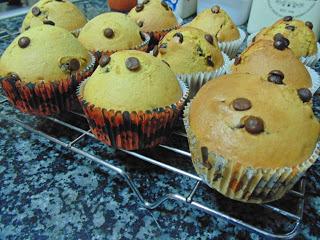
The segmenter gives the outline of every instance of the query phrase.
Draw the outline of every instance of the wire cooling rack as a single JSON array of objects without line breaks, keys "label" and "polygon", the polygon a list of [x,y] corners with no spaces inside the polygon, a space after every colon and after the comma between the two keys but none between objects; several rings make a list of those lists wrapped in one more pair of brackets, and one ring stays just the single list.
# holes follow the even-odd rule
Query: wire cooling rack
[{"label": "wire cooling rack", "polygon": [[[38,129],[34,126],[19,119],[18,114],[0,114],[0,120],[4,120],[21,127],[48,140],[54,144],[58,144],[65,149],[81,155],[97,164],[114,172],[125,181],[135,194],[137,199],[143,207],[151,210],[157,208],[167,200],[174,200],[202,211],[215,217],[221,218],[232,224],[240,226],[250,231],[265,237],[276,239],[290,239],[297,235],[302,220],[304,204],[305,184],[304,178],[297,183],[295,190],[291,190],[287,195],[291,198],[295,199],[296,204],[292,207],[293,211],[286,210],[286,203],[280,203],[276,202],[271,204],[255,205],[259,210],[268,209],[278,222],[281,216],[282,225],[290,225],[290,229],[286,232],[282,233],[277,233],[265,226],[256,226],[252,223],[247,222],[241,218],[233,217],[232,214],[221,211],[207,203],[203,203],[195,200],[195,196],[197,196],[199,187],[205,184],[197,175],[171,165],[162,161],[164,159],[160,159],[151,158],[140,152],[133,151],[117,150],[123,153],[128,157],[132,157],[146,162],[150,164],[155,165],[167,171],[171,171],[175,176],[180,175],[195,181],[194,187],[190,189],[188,193],[180,193],[178,188],[153,201],[148,201],[143,195],[130,175],[121,167],[116,166],[112,164],[106,159],[104,159],[85,151],[76,146],[79,141],[87,141],[86,138],[97,141],[91,132],[88,125],[84,126],[79,126],[71,124],[58,118],[46,117],[44,119],[61,127],[66,128],[75,133],[75,137],[68,141],[64,141],[53,135]],[[177,157],[183,157],[191,162],[191,155],[187,149],[179,148],[169,145],[160,145],[158,148],[173,154]],[[0,103],[2,107],[11,108],[10,104],[5,97],[0,95]],[[175,132],[174,134],[182,141],[187,141],[185,132]],[[75,117],[85,119],[84,114],[77,112],[70,112],[69,114]],[[252,204],[239,203],[233,202],[242,208],[251,207]],[[209,190],[211,194],[219,194],[213,190]],[[269,218],[265,214],[262,218]]]}]

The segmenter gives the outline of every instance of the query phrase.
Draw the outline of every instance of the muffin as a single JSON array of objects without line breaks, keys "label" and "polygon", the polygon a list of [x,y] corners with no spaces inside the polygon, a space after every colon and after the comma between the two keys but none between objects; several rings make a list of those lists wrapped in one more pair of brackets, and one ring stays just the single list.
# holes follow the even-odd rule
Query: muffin
[{"label": "muffin", "polygon": [[246,35],[242,30],[240,31],[232,20],[230,16],[222,9],[218,6],[215,6],[210,9],[206,9],[193,19],[189,25],[189,26],[193,27],[198,28],[212,35],[217,37],[218,41],[220,44],[220,48],[232,58],[236,55],[238,50],[245,39]]},{"label": "muffin", "polygon": [[173,72],[189,85],[190,89],[190,96],[193,96],[203,84],[212,78],[225,73],[224,64],[225,64],[225,60],[218,46],[216,38],[211,35],[206,33],[199,29],[188,27],[183,27],[183,28],[169,32],[161,41],[158,47],[155,48],[153,52],[154,56],[166,62],[171,68]]},{"label": "muffin", "polygon": [[69,31],[74,31],[83,27],[87,22],[87,20],[83,13],[72,3],[66,0],[61,1],[53,0],[41,0],[31,7],[31,8],[27,14],[23,22],[21,31],[25,31],[32,27],[40,26],[44,24],[53,25],[63,28]]},{"label": "muffin", "polygon": [[110,13],[105,13],[98,16],[89,21],[83,28],[80,33],[78,38],[81,43],[90,51],[99,55],[101,53],[107,54],[109,55],[119,50],[137,49],[138,50],[146,50],[149,39],[147,35],[141,32],[137,24],[124,14],[120,13],[112,12],[108,12]]},{"label": "muffin", "polygon": [[80,43],[71,33],[64,29],[52,26],[43,25],[31,29],[19,35],[8,47],[3,54],[0,61],[0,71],[2,75],[1,85],[11,103],[17,107],[20,111],[38,115],[51,115],[70,110],[73,102],[78,83],[92,73],[94,65],[94,58]]},{"label": "muffin", "polygon": [[186,110],[184,119],[189,141],[193,164],[200,177],[211,187],[217,190],[224,195],[235,200],[252,203],[261,203],[273,201],[281,198],[297,181],[316,160],[319,153],[318,139],[320,127],[318,121],[313,114],[310,102],[312,95],[308,89],[294,89],[287,86],[274,84],[257,75],[251,74],[233,74],[222,76],[215,80],[208,83],[202,88]]},{"label": "muffin", "polygon": [[271,26],[264,29],[256,35],[255,40],[263,39],[272,40],[276,34],[281,35],[288,39],[290,43],[289,47],[297,58],[304,57],[312,56],[317,54],[317,43],[316,36],[312,29],[313,27],[312,22],[304,22],[300,20],[288,16],[279,20]]},{"label": "muffin", "polygon": [[[240,56],[236,58],[234,64],[231,68],[231,73],[250,73],[260,75],[264,78],[270,81],[278,80],[278,84],[284,84],[292,87],[297,89],[302,88],[311,88],[312,84],[311,77],[306,67],[296,58],[294,54],[289,48],[285,48],[282,50],[277,49],[274,45],[274,41],[266,40],[258,40],[253,44],[246,49]],[[269,73],[274,72],[274,75]],[[279,77],[275,77],[276,74]]]},{"label": "muffin", "polygon": [[110,57],[106,55],[102,56],[99,62],[99,66],[90,78],[83,82],[78,91],[78,96],[93,133],[98,139],[105,143],[114,147],[129,150],[135,150],[153,147],[165,141],[171,130],[182,108],[188,93],[183,83],[179,83],[174,74],[166,64],[149,54],[133,50],[126,50],[115,53]]},{"label": "muffin", "polygon": [[157,0],[146,0],[142,2],[144,3],[139,4],[129,12],[128,16],[132,19],[139,25],[141,30],[151,35],[153,40],[154,44],[157,44],[159,40],[160,40],[171,30],[178,28],[179,24],[173,12],[170,8],[165,1]]}]

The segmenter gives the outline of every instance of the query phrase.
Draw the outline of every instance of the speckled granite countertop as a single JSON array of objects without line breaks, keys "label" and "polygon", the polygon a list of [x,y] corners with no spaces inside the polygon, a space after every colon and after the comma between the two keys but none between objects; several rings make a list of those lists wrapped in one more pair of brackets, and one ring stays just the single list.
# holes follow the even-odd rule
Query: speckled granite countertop
[{"label": "speckled granite countertop", "polygon": [[[23,129],[1,118],[1,116],[19,119],[64,141],[74,139],[77,135],[47,120],[21,114],[8,104],[0,104],[0,239],[249,239],[260,239],[259,236],[221,220],[173,201],[168,201],[152,212],[140,206],[135,196],[123,180],[112,172],[101,168],[88,160]],[[99,156],[129,172],[144,196],[151,201],[168,192],[188,193],[195,182],[133,158],[105,146],[96,141],[86,139],[76,144],[79,148]],[[257,206],[238,203],[224,198],[205,186],[201,186],[195,198],[198,202],[209,202],[215,208],[243,218],[252,223],[266,226],[266,229],[285,230],[289,227],[282,220]],[[297,239],[320,239],[320,165],[318,161],[310,170],[307,175],[306,202],[302,227]],[[161,156],[167,162],[193,172],[190,160],[183,158],[178,158],[157,149],[146,154],[153,156]],[[0,29],[9,29],[15,31],[22,17],[0,22]],[[105,10],[104,1],[90,1],[96,8],[90,10],[90,6],[84,5],[93,15]],[[65,120],[85,126],[80,119],[68,116],[61,116]],[[289,207],[296,205],[289,196],[279,202]],[[1,53],[13,36],[8,36],[0,42]],[[185,141],[172,139],[173,144],[186,145]],[[315,103],[319,102],[318,95]]]}]

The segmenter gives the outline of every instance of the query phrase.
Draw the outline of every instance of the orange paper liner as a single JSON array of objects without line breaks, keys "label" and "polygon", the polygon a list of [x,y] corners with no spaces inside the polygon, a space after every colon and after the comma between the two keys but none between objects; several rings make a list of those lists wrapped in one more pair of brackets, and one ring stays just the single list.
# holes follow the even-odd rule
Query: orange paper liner
[{"label": "orange paper liner", "polygon": [[50,81],[51,82],[27,83],[14,76],[8,76],[1,79],[1,85],[8,98],[9,102],[22,112],[40,116],[55,115],[66,111],[70,111],[76,98],[75,95],[77,87],[81,81],[88,77],[93,73],[95,64],[95,58],[91,54],[91,63],[83,70],[75,73],[65,79]]},{"label": "orange paper liner", "polygon": [[92,132],[96,137],[99,140],[106,144],[118,149],[133,150],[145,149],[154,147],[165,142],[167,138],[170,134],[175,123],[178,118],[179,114],[182,110],[185,102],[188,96],[188,92],[187,88],[183,82],[179,82],[183,92],[183,97],[176,103],[166,107],[143,111],[134,111],[130,112],[126,111],[122,111],[110,110],[94,106],[94,105],[87,102],[83,97],[83,87],[86,81],[85,81],[78,87],[78,98],[85,114]]}]

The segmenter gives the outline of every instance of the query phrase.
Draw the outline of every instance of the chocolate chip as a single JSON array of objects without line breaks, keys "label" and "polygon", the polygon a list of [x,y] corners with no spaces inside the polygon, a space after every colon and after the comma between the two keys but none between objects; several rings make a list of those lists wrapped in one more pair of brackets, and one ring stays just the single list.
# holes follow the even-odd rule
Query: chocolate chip
[{"label": "chocolate chip", "polygon": [[170,66],[170,65],[167,61],[163,60],[161,61],[164,62],[169,68]]},{"label": "chocolate chip", "polygon": [[105,31],[103,32],[105,37],[110,39],[111,38],[115,37],[114,36],[114,32],[111,28],[107,28],[103,30]]},{"label": "chocolate chip", "polygon": [[179,42],[182,43],[183,43],[183,38],[184,40],[183,35],[183,34],[178,32],[174,34],[173,37],[175,37],[179,38]]},{"label": "chocolate chip", "polygon": [[252,43],[254,43],[256,41],[256,37],[255,35],[252,39]]},{"label": "chocolate chip", "polygon": [[210,34],[205,34],[205,38],[207,42],[209,42],[212,46],[214,42],[213,36]]},{"label": "chocolate chip", "polygon": [[145,41],[145,37],[144,33],[140,31],[139,33],[142,40]]},{"label": "chocolate chip", "polygon": [[161,0],[161,5],[167,10],[169,10],[169,7],[167,3],[163,0],[162,2]]},{"label": "chocolate chip", "polygon": [[211,12],[215,14],[219,13],[220,11],[220,7],[218,6],[214,6],[211,8]]},{"label": "chocolate chip", "polygon": [[285,28],[288,30],[293,31],[297,28],[296,27],[291,25],[287,25]]},{"label": "chocolate chip", "polygon": [[283,34],[279,33],[278,33],[274,35],[273,39],[274,41],[281,40],[283,38],[285,38]]},{"label": "chocolate chip", "polygon": [[135,8],[136,12],[139,12],[143,10],[144,8],[144,4],[137,4]]},{"label": "chocolate chip", "polygon": [[240,64],[242,60],[241,56],[237,56],[239,57],[236,57],[234,61],[234,65],[239,65]]},{"label": "chocolate chip", "polygon": [[214,67],[214,63],[211,56],[207,56],[209,57],[206,57],[206,62],[208,66]]},{"label": "chocolate chip", "polygon": [[24,48],[26,48],[30,43],[30,38],[26,37],[21,37],[18,41],[18,43],[19,47]]},{"label": "chocolate chip", "polygon": [[302,88],[298,89],[298,94],[300,98],[303,102],[309,102],[312,98],[312,94],[310,90],[306,88]]},{"label": "chocolate chip", "polygon": [[285,21],[292,21],[293,19],[293,17],[291,16],[286,16],[282,19]]},{"label": "chocolate chip", "polygon": [[208,148],[206,147],[201,147],[201,153],[203,162],[208,161]]},{"label": "chocolate chip", "polygon": [[31,11],[34,16],[39,16],[41,13],[41,9],[40,11],[39,7],[35,6],[36,7],[33,7]]},{"label": "chocolate chip", "polygon": [[134,57],[129,57],[126,61],[125,63],[127,68],[131,71],[135,71],[139,69],[140,67],[140,63],[139,59],[138,59]]},{"label": "chocolate chip", "polygon": [[155,57],[159,54],[159,50],[157,45],[156,44],[153,50],[153,56],[155,56]]},{"label": "chocolate chip", "polygon": [[273,44],[275,48],[282,51],[282,50],[286,49],[289,45],[290,43],[288,39],[286,38],[283,38],[279,39],[273,42],[275,43]]},{"label": "chocolate chip", "polygon": [[27,26],[25,29],[25,31],[29,30],[30,28],[30,26]]},{"label": "chocolate chip", "polygon": [[76,71],[80,69],[80,64],[79,60],[78,60],[74,58],[69,61],[68,70],[72,71]]},{"label": "chocolate chip", "polygon": [[49,20],[45,20],[44,19],[43,24],[55,26],[55,23],[53,21]]},{"label": "chocolate chip", "polygon": [[109,65],[109,63],[111,59],[108,55],[104,55],[100,58],[99,63],[100,67],[102,67],[102,68],[106,66],[108,63]]},{"label": "chocolate chip", "polygon": [[308,28],[312,30],[313,28],[313,23],[309,21],[306,21],[305,24]]},{"label": "chocolate chip", "polygon": [[268,81],[276,84],[284,84],[283,82],[284,76],[283,72],[282,72],[278,70],[275,70],[271,71],[268,75]]},{"label": "chocolate chip", "polygon": [[143,27],[144,23],[143,21],[140,21],[137,23],[140,28]]},{"label": "chocolate chip", "polygon": [[201,153],[203,166],[204,166],[210,170],[212,167],[213,166],[209,163],[208,159],[209,161],[209,157],[208,148],[206,147],[201,147]]},{"label": "chocolate chip", "polygon": [[249,100],[245,98],[239,98],[235,99],[232,103],[233,108],[237,111],[245,111],[251,109],[252,105],[250,101],[251,100]]},{"label": "chocolate chip", "polygon": [[144,0],[143,3],[143,4],[147,4],[151,1],[149,0]]},{"label": "chocolate chip", "polygon": [[245,127],[246,131],[250,133],[250,134],[254,134],[254,135],[262,133],[264,130],[264,123],[262,119],[258,117],[250,116],[245,120]]},{"label": "chocolate chip", "polygon": [[162,54],[165,54],[167,51],[167,43],[164,43],[160,44],[159,48],[159,52]]}]

